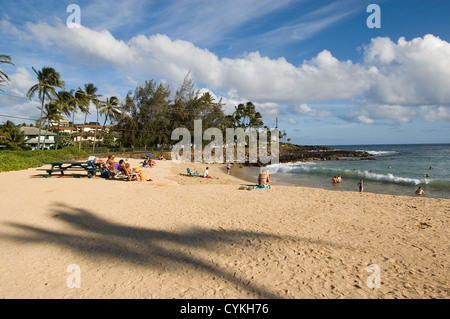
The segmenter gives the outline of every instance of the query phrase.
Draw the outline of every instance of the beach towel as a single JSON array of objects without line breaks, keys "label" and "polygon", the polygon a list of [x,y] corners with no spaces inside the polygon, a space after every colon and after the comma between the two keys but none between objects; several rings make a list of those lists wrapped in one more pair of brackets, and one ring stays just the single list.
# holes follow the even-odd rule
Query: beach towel
[{"label": "beach towel", "polygon": [[255,189],[271,189],[271,185],[261,184],[259,185],[254,186]]}]

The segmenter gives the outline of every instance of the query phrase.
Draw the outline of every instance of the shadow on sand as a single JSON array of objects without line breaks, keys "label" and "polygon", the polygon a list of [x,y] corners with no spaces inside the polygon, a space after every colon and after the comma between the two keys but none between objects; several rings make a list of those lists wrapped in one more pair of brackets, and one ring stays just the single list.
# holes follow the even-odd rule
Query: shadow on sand
[{"label": "shadow on sand", "polygon": [[265,241],[271,243],[279,241],[294,243],[300,241],[323,245],[337,245],[332,243],[295,238],[264,233],[230,230],[217,230],[196,228],[181,232],[172,232],[135,227],[112,223],[95,215],[87,210],[70,207],[57,202],[52,217],[57,219],[66,224],[64,228],[69,230],[60,232],[24,224],[8,223],[10,227],[24,231],[30,234],[22,236],[7,234],[0,234],[0,238],[21,243],[40,243],[54,245],[73,250],[85,256],[90,255],[93,259],[106,258],[111,258],[137,265],[157,269],[166,270],[182,266],[200,272],[219,277],[246,291],[251,295],[257,298],[267,298],[271,299],[280,298],[278,294],[249,279],[239,277],[233,269],[224,269],[216,264],[195,256],[191,249],[204,249],[214,252],[224,245],[232,245],[237,248],[244,247],[251,251],[253,241]]}]

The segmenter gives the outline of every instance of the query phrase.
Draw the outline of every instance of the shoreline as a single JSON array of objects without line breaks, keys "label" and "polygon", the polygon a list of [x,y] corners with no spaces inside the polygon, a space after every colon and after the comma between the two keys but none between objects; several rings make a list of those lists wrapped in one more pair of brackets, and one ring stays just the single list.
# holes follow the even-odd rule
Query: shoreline
[{"label": "shoreline", "polygon": [[[270,190],[239,190],[250,182],[226,173],[225,164],[174,163],[170,161],[156,161],[156,167],[144,169],[144,174],[153,182],[123,181],[71,176],[43,178],[36,169],[0,174],[0,184],[4,186],[4,208],[0,214],[0,252],[3,257],[0,261],[0,298],[119,298],[182,299],[201,298],[216,299],[281,298],[292,299],[315,298],[359,298],[368,299],[413,298],[448,298],[448,247],[450,199],[416,198],[368,193],[362,194],[293,186],[275,186]],[[368,264],[380,265],[382,281],[381,288],[373,290],[366,285]],[[78,265],[81,270],[81,289],[71,289],[67,287],[68,265]],[[202,172],[206,165],[210,166],[210,174],[218,179],[207,179],[187,176],[186,167]],[[139,160],[129,159],[130,163],[137,165]]]}]

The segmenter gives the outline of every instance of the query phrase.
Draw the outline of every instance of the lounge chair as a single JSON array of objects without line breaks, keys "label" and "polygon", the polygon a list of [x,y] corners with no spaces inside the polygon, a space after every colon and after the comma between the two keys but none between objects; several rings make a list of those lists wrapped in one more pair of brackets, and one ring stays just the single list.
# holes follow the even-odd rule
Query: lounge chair
[{"label": "lounge chair", "polygon": [[118,173],[115,177],[119,177],[132,181],[134,177],[136,181],[138,178],[138,177],[136,173],[129,173],[121,166],[119,166]]},{"label": "lounge chair", "polygon": [[197,177],[199,176],[199,172],[197,170],[194,174],[194,172],[189,169],[191,168],[187,168],[187,172],[189,176],[197,176]]}]

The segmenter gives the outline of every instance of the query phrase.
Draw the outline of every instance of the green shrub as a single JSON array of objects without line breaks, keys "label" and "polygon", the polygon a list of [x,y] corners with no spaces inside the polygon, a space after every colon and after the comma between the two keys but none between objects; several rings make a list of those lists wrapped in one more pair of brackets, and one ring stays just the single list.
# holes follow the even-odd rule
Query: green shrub
[{"label": "green shrub", "polygon": [[0,152],[0,172],[24,170],[28,169],[42,166],[42,163],[45,162],[63,160],[69,161],[73,159],[78,156],[84,156],[87,154],[82,151],[80,155],[77,147],[69,147],[64,149],[56,150],[47,150],[25,151],[4,151]]}]

